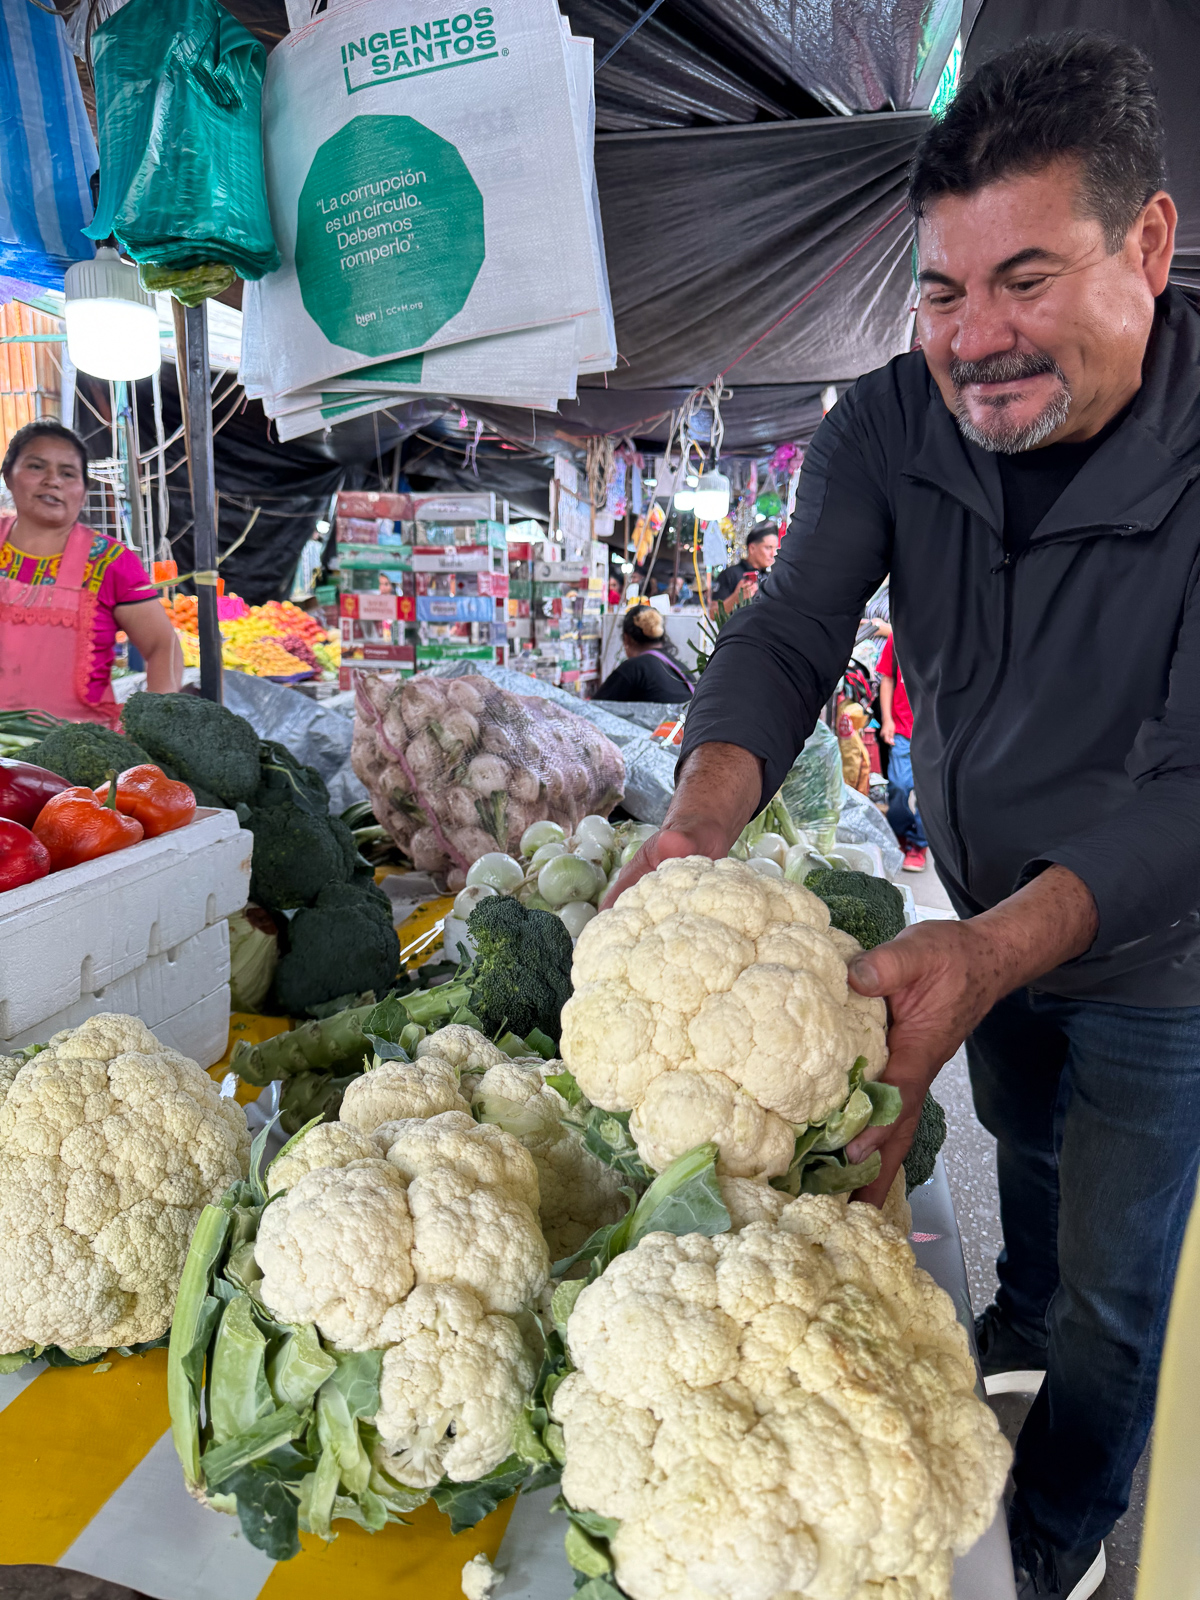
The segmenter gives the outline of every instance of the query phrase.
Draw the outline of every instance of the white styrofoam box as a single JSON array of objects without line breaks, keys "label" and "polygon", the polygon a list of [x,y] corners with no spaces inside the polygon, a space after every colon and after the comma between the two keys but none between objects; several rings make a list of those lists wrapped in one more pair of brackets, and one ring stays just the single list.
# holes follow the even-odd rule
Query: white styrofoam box
[{"label": "white styrofoam box", "polygon": [[230,966],[228,923],[224,918],[171,949],[152,956],[140,966],[107,984],[100,985],[48,1019],[42,1019],[13,1038],[0,1038],[0,1054],[28,1044],[43,1042],[58,1030],[77,1027],[88,1017],[103,1012],[138,1016],[156,1034],[160,1024],[229,982]]},{"label": "white styrofoam box", "polygon": [[[253,839],[231,811],[199,809],[190,825],[0,895],[0,1039],[16,1039],[146,964],[151,957],[168,953],[241,908],[247,901]],[[223,980],[211,973],[194,997],[208,993]]]},{"label": "white styrofoam box", "polygon": [[163,1044],[198,1062],[202,1068],[210,1067],[226,1053],[229,1043],[230,993],[229,984],[225,983],[177,1013],[153,1026],[152,1030]]}]

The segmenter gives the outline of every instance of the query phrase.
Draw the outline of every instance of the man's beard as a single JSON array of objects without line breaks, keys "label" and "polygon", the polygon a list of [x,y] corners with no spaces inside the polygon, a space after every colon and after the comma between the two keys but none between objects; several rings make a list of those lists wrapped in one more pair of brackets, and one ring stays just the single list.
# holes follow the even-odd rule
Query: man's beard
[{"label": "man's beard", "polygon": [[[959,398],[955,414],[958,426],[965,439],[990,452],[1013,454],[1036,448],[1065,423],[1070,412],[1071,396],[1065,375],[1054,359],[1045,353],[1006,352],[994,354],[977,361],[950,360],[949,374]],[[1021,425],[1010,422],[1006,415],[1015,397],[1007,396],[984,402],[995,418],[989,425],[981,427],[970,419],[962,395],[963,388],[974,383],[1002,382],[1049,373],[1057,377],[1059,386],[1040,413],[1031,421]]]}]

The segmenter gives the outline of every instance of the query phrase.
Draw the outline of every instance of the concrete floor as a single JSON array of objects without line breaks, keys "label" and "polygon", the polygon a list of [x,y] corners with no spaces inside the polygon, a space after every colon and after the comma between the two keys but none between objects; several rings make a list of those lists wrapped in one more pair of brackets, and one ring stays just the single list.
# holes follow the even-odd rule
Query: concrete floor
[{"label": "concrete floor", "polygon": [[[976,1120],[972,1106],[964,1052],[960,1051],[940,1074],[935,1091],[946,1112],[948,1128],[944,1157],[956,1207],[973,1305],[978,1313],[990,1302],[996,1286],[994,1262],[1001,1243],[993,1141]],[[27,1566],[0,1568],[0,1600],[142,1600],[134,1591],[59,1569]],[[1109,1571],[1097,1594],[1097,1600],[1134,1600],[1149,1458],[1147,1450],[1136,1475],[1131,1506],[1106,1543]],[[898,873],[898,881],[911,888],[918,905],[953,913],[931,864],[923,874]],[[1014,1442],[1028,1404],[1021,1396],[999,1397],[993,1404],[1007,1437]]]},{"label": "concrete floor", "polygon": [[[1002,1245],[996,1176],[995,1143],[974,1116],[964,1050],[960,1050],[938,1077],[934,1092],[946,1111],[948,1133],[943,1155],[956,1208],[973,1307],[978,1314],[992,1299],[997,1285],[995,1259]],[[1134,1600],[1150,1453],[1147,1448],[1135,1477],[1130,1507],[1105,1544],[1108,1564],[1106,1579],[1096,1593],[1097,1600]],[[918,905],[952,913],[952,908],[931,863],[923,874],[899,873],[896,881],[911,888]],[[1030,1401],[1023,1396],[1002,1396],[992,1403],[1009,1442],[1014,1442]]]}]

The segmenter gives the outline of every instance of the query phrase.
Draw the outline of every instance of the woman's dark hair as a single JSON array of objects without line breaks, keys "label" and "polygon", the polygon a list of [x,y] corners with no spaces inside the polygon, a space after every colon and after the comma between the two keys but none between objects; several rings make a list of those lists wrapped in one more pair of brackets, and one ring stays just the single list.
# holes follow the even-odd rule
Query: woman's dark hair
[{"label": "woman's dark hair", "polygon": [[946,194],[964,196],[1007,176],[1036,173],[1058,159],[1076,159],[1082,168],[1081,197],[1087,212],[1101,223],[1109,253],[1117,252],[1144,204],[1165,182],[1162,120],[1147,58],[1135,46],[1114,38],[1074,31],[1047,38],[1030,38],[982,65],[961,87],[942,118],[933,123],[916,150],[909,172],[909,205],[918,220],[931,202]]},{"label": "woman's dark hair", "polygon": [[75,449],[79,457],[82,476],[86,486],[88,479],[88,457],[86,448],[82,440],[75,432],[58,421],[48,418],[33,421],[24,425],[12,435],[0,466],[0,475],[7,481],[24,450],[39,438],[52,438],[66,442]]},{"label": "woman's dark hair", "polygon": [[686,673],[675,647],[666,632],[663,615],[654,607],[647,605],[636,605],[627,610],[622,621],[622,636],[641,648],[652,648],[666,654]]}]

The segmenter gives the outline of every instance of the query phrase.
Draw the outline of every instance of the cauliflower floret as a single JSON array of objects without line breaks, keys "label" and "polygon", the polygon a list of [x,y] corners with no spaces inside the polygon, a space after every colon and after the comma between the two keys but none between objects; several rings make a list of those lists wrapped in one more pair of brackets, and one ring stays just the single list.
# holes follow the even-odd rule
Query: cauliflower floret
[{"label": "cauliflower floret", "polygon": [[[556,1389],[551,1407],[565,1439],[564,1494],[573,1506],[620,1520],[611,1544],[617,1582],[633,1600],[769,1600],[786,1593],[854,1600],[949,1600],[953,1557],[969,1548],[992,1520],[1011,1456],[990,1410],[974,1397],[974,1369],[950,1300],[916,1267],[908,1244],[875,1208],[828,1197],[783,1198],[778,1221],[744,1221],[741,1231],[716,1237],[648,1235],[579,1294],[566,1334],[575,1370]],[[726,1178],[721,1187],[735,1214],[752,1184]]]},{"label": "cauliflower floret", "polygon": [[170,1324],[180,1274],[199,1211],[247,1172],[250,1141],[244,1114],[194,1062],[161,1045],[138,1018],[101,1014],[55,1036],[48,1049],[2,1073],[7,1092],[0,1101],[0,1354],[43,1343],[72,1348],[130,1344],[158,1339]]},{"label": "cauliflower floret", "polygon": [[673,1159],[699,1144],[712,1140],[718,1145],[720,1170],[734,1177],[767,1177],[786,1174],[794,1153],[795,1135],[791,1125],[769,1110],[722,1073],[685,1068],[660,1075],[651,1082],[630,1120],[629,1128],[644,1161],[657,1172],[663,1170]]},{"label": "cauliflower floret", "polygon": [[476,1186],[463,1172],[439,1165],[409,1183],[408,1198],[413,1220],[414,1242],[412,1257],[418,1283],[452,1283],[472,1290],[487,1310],[514,1313],[531,1303],[548,1281],[550,1261],[535,1211],[509,1189],[484,1184]]},{"label": "cauliflower floret", "polygon": [[417,1046],[416,1055],[419,1060],[434,1054],[451,1063],[460,1074],[476,1074],[484,1072],[493,1065],[508,1059],[504,1052],[477,1030],[466,1025],[449,1023],[424,1039]]},{"label": "cauliflower floret", "polygon": [[466,1600],[489,1600],[494,1591],[503,1580],[503,1575],[494,1568],[486,1555],[481,1552],[464,1564],[461,1576],[461,1590]]},{"label": "cauliflower floret", "polygon": [[312,1324],[340,1350],[368,1350],[378,1347],[384,1314],[407,1296],[415,1281],[412,1253],[414,1229],[403,1177],[385,1161],[374,1157],[345,1167],[313,1169],[263,1212],[255,1247],[255,1258],[262,1273],[262,1301],[280,1321]]},{"label": "cauliflower floret", "polygon": [[482,1123],[495,1123],[517,1138],[532,1156],[537,1170],[540,1199],[539,1217],[552,1262],[577,1252],[597,1228],[619,1220],[627,1208],[621,1192],[622,1176],[584,1148],[578,1136],[561,1121],[568,1108],[565,1099],[545,1083],[546,1072],[561,1068],[561,1063],[506,1060],[487,1069],[473,1096],[473,1108]]},{"label": "cauliflower floret", "polygon": [[445,1168],[462,1174],[474,1184],[494,1186],[507,1191],[536,1214],[539,1204],[538,1176],[532,1157],[513,1136],[497,1126],[477,1123],[468,1111],[449,1111],[427,1119],[411,1119],[387,1125],[376,1135],[386,1146],[386,1159],[410,1181]]},{"label": "cauliflower floret", "polygon": [[410,1487],[433,1487],[444,1475],[454,1481],[469,1481],[488,1473],[511,1453],[513,1427],[536,1377],[536,1367],[515,1323],[507,1316],[487,1313],[472,1292],[449,1284],[418,1285],[403,1304],[387,1312],[380,1329],[385,1344],[380,1389],[380,1409],[374,1420],[388,1456],[387,1472]]},{"label": "cauliflower floret", "polygon": [[338,1119],[369,1135],[384,1123],[404,1119],[432,1117],[447,1111],[468,1112],[470,1107],[459,1091],[458,1072],[450,1062],[438,1055],[428,1054],[417,1062],[391,1061],[383,1062],[350,1083],[344,1093]]},{"label": "cauliflower floret", "polygon": [[[866,1076],[877,1078],[886,1065],[886,1007],[849,990],[845,966],[852,953],[830,924],[826,905],[802,886],[761,875],[744,863],[695,856],[666,862],[623,893],[615,907],[590,921],[575,945],[572,994],[562,1013],[562,1057],[585,1095],[602,1110],[632,1112],[630,1128],[644,1162],[657,1169],[695,1142],[712,1137],[718,1144],[718,1172],[731,1176],[777,1175],[787,1170],[794,1148],[793,1126],[822,1121],[845,1102],[856,1058],[867,1058]],[[764,1120],[754,1129],[745,1104],[712,1080],[719,1074],[739,1088]]]},{"label": "cauliflower floret", "polygon": [[308,1172],[321,1168],[340,1168],[365,1159],[377,1159],[382,1153],[374,1138],[347,1123],[319,1123],[293,1146],[274,1160],[267,1170],[267,1188],[270,1195],[292,1188]]},{"label": "cauliflower floret", "polygon": [[792,1198],[766,1184],[743,1178],[720,1176],[718,1182],[722,1200],[730,1214],[732,1232],[737,1233],[752,1222],[776,1222]]}]

